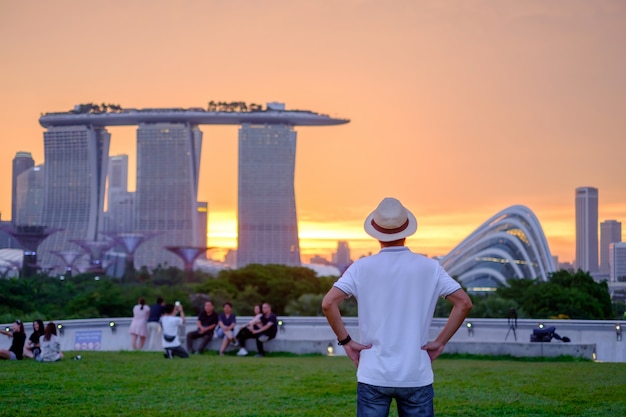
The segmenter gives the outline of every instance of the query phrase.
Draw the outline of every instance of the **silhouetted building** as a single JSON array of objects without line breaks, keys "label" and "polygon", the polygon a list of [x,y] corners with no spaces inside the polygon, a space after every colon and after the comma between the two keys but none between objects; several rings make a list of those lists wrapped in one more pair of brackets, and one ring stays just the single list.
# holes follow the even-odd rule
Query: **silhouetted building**
[{"label": "silhouetted building", "polygon": [[109,158],[108,180],[107,201],[107,212],[105,216],[105,224],[104,231],[114,233],[129,233],[133,231],[134,227],[134,193],[128,192],[128,155],[116,155]]},{"label": "silhouetted building", "polygon": [[610,269],[609,262],[609,248],[611,243],[617,243],[622,241],[622,223],[615,220],[606,220],[600,224],[600,272],[605,273],[609,273]]},{"label": "silhouetted building", "polygon": [[272,124],[258,125],[244,124],[239,131],[238,223],[238,243],[237,266],[242,267],[251,263],[266,264],[280,264],[294,266],[301,266],[294,184],[296,141],[296,133],[289,124]]},{"label": "silhouetted building", "polygon": [[34,161],[30,152],[25,152],[21,151],[17,152],[12,162],[12,195],[11,193],[12,201],[11,220],[14,224],[18,224],[15,222],[17,215],[17,208],[16,210],[17,200],[16,196],[17,192],[17,179],[19,175],[29,169],[34,167]]},{"label": "silhouetted building", "polygon": [[15,216],[13,220],[14,225],[42,225],[44,192],[44,164],[30,168],[19,175],[16,183],[15,204]]},{"label": "silhouetted building", "polygon": [[[293,182],[295,159],[295,126],[325,126],[345,124],[350,121],[304,110],[286,110],[283,103],[268,103],[266,111],[259,105],[211,103],[208,110],[199,108],[124,109],[117,105],[77,105],[72,111],[47,113],[39,117],[40,124],[48,130],[44,135],[46,158],[44,224],[62,228],[67,231],[50,238],[49,250],[78,250],[69,240],[95,240],[97,232],[103,231],[104,176],[106,172],[109,144],[106,126],[137,126],[137,184],[134,198],[118,201],[109,194],[109,209],[125,204],[133,206],[133,231],[139,233],[160,233],[140,247],[135,255],[136,265],[153,267],[159,264],[181,265],[179,257],[166,251],[163,246],[201,246],[206,240],[206,219],[203,202],[197,202],[198,183],[202,134],[198,128],[201,124],[240,125],[240,160],[244,165],[240,172],[240,183],[246,191],[239,191],[239,224],[245,227],[239,232],[243,242],[246,265],[252,259],[259,259],[263,263],[300,264]],[[267,244],[268,250],[258,255],[247,243]],[[127,228],[114,223],[107,223],[107,229]],[[109,184],[114,187],[117,181],[112,171]],[[71,208],[65,211],[63,204]],[[277,198],[272,202],[262,201]]]},{"label": "silhouetted building", "polygon": [[614,282],[626,282],[626,243],[622,242],[612,243],[609,246],[609,265],[610,263],[609,281]]},{"label": "silhouetted building", "polygon": [[591,187],[580,187],[576,189],[575,209],[576,227],[576,253],[575,266],[577,269],[593,273],[598,271],[598,189]]},{"label": "silhouetted building", "polygon": [[[197,235],[196,240],[200,247],[207,247],[207,243],[208,237],[207,238],[208,226],[208,202],[197,202],[197,229],[196,227]],[[199,254],[199,259],[206,259],[207,257],[206,251]]]},{"label": "silhouetted building", "polygon": [[197,126],[184,123],[157,123],[153,124],[140,124],[137,130],[137,180],[135,198],[135,232],[159,232],[159,234],[144,243],[137,251],[135,257],[135,264],[139,267],[146,265],[150,268],[166,263],[172,265],[182,267],[183,263],[179,257],[166,250],[164,246],[202,246],[198,239],[198,228],[197,201],[202,135]]},{"label": "silhouetted building", "polygon": [[103,214],[110,134],[104,128],[84,125],[62,127],[50,127],[44,133],[45,173],[44,178],[44,198],[42,224],[47,227],[62,229],[43,242],[39,250],[41,254],[41,266],[47,268],[57,265],[59,261],[49,251],[80,250],[70,241],[78,239],[90,241],[95,240],[103,225]]},{"label": "silhouetted building", "polygon": [[336,265],[340,272],[343,273],[349,266],[352,262],[350,254],[350,250],[349,245],[347,241],[337,241],[337,251],[333,255],[333,264]]}]

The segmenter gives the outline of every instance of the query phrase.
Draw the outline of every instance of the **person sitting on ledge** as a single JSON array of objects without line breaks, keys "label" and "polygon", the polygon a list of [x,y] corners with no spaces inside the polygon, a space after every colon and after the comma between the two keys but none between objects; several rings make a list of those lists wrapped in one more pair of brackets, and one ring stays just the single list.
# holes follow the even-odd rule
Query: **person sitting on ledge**
[{"label": "person sitting on ledge", "polygon": [[[197,330],[189,332],[187,335],[187,349],[191,354],[198,353],[202,353],[206,348],[210,341],[212,340],[215,328],[218,324],[218,316],[216,312],[215,314],[213,302],[208,300],[204,304],[204,310],[198,315],[197,326]],[[202,338],[202,341],[197,351],[193,350],[193,341],[198,338]]]},{"label": "person sitting on ledge", "polygon": [[261,357],[265,355],[263,343],[276,337],[278,326],[278,321],[276,315],[272,312],[270,303],[262,303],[262,314],[260,318],[260,327],[255,327],[251,329],[249,327],[245,327],[240,330],[236,337],[241,347],[237,355],[240,356],[245,356],[249,353],[245,348],[245,341],[248,339],[255,339],[257,348],[257,356]]}]

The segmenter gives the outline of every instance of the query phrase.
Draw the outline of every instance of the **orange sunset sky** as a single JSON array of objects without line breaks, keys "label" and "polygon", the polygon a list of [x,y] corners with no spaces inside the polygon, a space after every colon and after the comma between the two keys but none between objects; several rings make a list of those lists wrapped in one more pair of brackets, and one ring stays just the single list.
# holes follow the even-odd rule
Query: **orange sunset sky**
[{"label": "orange sunset sky", "polygon": [[[626,7],[624,0],[448,1],[293,0],[165,1],[0,1],[0,209],[3,221],[11,217],[11,162],[17,151],[31,151],[37,165],[43,162],[43,129],[37,121],[42,112],[66,111],[81,103],[112,103],[127,107],[205,107],[209,101],[282,102],[290,109],[307,109],[352,120],[347,126],[298,128],[295,186],[303,259],[313,254],[330,255],[339,240],[349,240],[353,258],[377,250],[377,244],[362,231],[362,221],[384,196],[395,196],[417,215],[420,229],[407,243],[413,250],[432,256],[445,254],[492,215],[513,204],[528,206],[540,220],[552,251],[562,261],[573,261],[575,250],[574,191],[579,185],[599,188],[600,220],[626,221]],[[209,202],[209,246],[236,247],[237,169],[237,126],[204,126],[199,200]],[[129,153],[133,190],[135,162],[135,128],[111,128],[111,155]],[[212,255],[219,259],[224,250],[214,250]]]}]

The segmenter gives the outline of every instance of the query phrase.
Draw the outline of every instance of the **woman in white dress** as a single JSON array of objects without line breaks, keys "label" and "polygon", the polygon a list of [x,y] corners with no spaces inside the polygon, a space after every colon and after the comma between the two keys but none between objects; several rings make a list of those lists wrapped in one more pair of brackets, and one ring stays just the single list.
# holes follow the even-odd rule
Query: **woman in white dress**
[{"label": "woman in white dress", "polygon": [[143,348],[147,334],[147,322],[150,312],[150,308],[146,305],[144,297],[139,297],[138,304],[133,307],[133,318],[130,325],[129,332],[131,337],[132,350],[140,350]]}]

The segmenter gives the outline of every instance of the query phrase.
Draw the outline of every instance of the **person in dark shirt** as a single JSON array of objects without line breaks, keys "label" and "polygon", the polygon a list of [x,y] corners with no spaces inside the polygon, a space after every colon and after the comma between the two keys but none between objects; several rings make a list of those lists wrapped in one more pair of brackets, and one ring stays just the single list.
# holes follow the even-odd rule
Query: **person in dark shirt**
[{"label": "person in dark shirt", "polygon": [[33,323],[33,332],[25,344],[23,352],[23,356],[29,358],[34,358],[38,356],[41,350],[39,345],[40,343],[40,337],[44,335],[44,325],[42,319],[36,319]]},{"label": "person in dark shirt", "polygon": [[234,343],[236,339],[235,338],[234,331],[236,324],[236,315],[232,311],[232,305],[229,301],[223,304],[223,312],[219,316],[217,332],[219,337],[223,337],[223,341],[219,353],[220,355],[224,355],[225,350],[230,343]]},{"label": "person in dark shirt", "polygon": [[159,329],[160,326],[159,321],[164,312],[164,301],[162,297],[159,297],[156,299],[156,303],[150,306],[150,313],[147,321],[148,337],[148,350],[160,350],[161,348]]},{"label": "person in dark shirt", "polygon": [[241,347],[237,354],[239,356],[245,356],[249,353],[245,348],[245,341],[248,339],[255,339],[257,348],[257,356],[263,357],[265,354],[263,343],[276,337],[278,326],[278,321],[276,315],[272,312],[270,303],[262,303],[262,314],[260,318],[260,323],[252,329],[245,327],[241,329],[237,335],[237,339]]},{"label": "person in dark shirt", "polygon": [[26,336],[23,324],[20,320],[16,320],[12,326],[12,332],[4,330],[0,330],[0,333],[13,338],[11,346],[8,350],[0,349],[0,359],[13,360],[23,360],[23,353],[24,345],[26,340]]},{"label": "person in dark shirt", "polygon": [[[187,347],[189,352],[193,354],[196,353],[202,353],[212,339],[214,331],[218,323],[218,315],[215,313],[212,301],[205,301],[204,306],[204,310],[198,315],[197,326],[197,330],[187,333]],[[193,349],[193,341],[198,338],[202,338],[202,341],[197,351]]]}]

